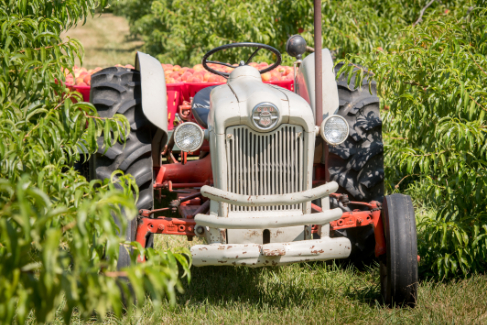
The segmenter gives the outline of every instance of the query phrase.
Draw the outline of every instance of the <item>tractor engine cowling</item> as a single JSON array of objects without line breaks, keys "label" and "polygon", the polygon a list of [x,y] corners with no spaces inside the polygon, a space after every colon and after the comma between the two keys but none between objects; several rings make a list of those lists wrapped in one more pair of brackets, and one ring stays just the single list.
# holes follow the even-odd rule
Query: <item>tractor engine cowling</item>
[{"label": "tractor engine cowling", "polygon": [[[283,264],[308,260],[321,260],[347,257],[350,253],[350,241],[345,238],[330,238],[326,236],[319,240],[311,240],[311,224],[323,225],[341,217],[341,209],[324,209],[321,213],[311,214],[311,200],[324,198],[324,205],[328,205],[328,195],[338,189],[336,181],[312,189],[312,178],[316,133],[313,113],[308,103],[301,97],[286,89],[262,83],[258,70],[248,66],[242,66],[235,69],[230,76],[227,84],[214,88],[211,93],[208,125],[214,187],[204,186],[201,191],[203,195],[211,199],[209,215],[198,214],[195,218],[197,227],[204,227],[206,239],[209,245],[197,245],[192,248],[194,266],[220,265],[224,262],[236,265],[249,265],[260,266],[274,263]],[[268,252],[261,251],[269,245],[274,245]],[[277,260],[271,256],[280,256]]]}]

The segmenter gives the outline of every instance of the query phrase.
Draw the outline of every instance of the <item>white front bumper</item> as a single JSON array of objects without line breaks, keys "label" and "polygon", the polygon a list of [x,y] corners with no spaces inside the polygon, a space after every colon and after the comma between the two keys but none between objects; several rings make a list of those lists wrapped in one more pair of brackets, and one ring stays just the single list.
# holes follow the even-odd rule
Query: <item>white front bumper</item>
[{"label": "white front bumper", "polygon": [[256,244],[225,244],[197,245],[192,247],[191,251],[193,259],[193,265],[198,266],[222,265],[245,266],[253,267],[283,265],[297,262],[314,261],[321,261],[335,259],[341,259],[349,257],[351,250],[351,245],[349,239],[344,237],[335,238],[325,237],[318,240],[307,240],[283,243],[276,243],[260,245]]},{"label": "white front bumper", "polygon": [[[283,215],[282,211],[275,211],[272,215],[258,212],[248,212],[236,213],[231,217],[219,217],[215,211],[211,211],[209,215],[199,214],[195,216],[197,227],[204,227],[209,245],[196,245],[191,248],[194,266],[226,265],[258,267],[263,266],[283,265],[297,262],[330,260],[348,258],[351,252],[351,243],[347,237],[331,238],[327,235],[323,235],[320,240],[297,240],[289,242],[262,244],[252,244],[240,243],[222,244],[228,241],[224,238],[225,230],[247,229],[251,230],[262,229],[281,229],[285,231],[286,227],[302,226],[314,224],[319,225],[324,225],[341,217],[343,211],[339,208],[334,209],[326,209],[319,213],[299,215]],[[236,194],[207,186],[201,188],[202,195],[214,201],[243,206],[261,206],[295,204],[304,203],[325,197],[337,190],[338,186],[337,182],[331,182],[324,185],[297,193],[291,193],[280,195],[264,195],[254,196]]]}]

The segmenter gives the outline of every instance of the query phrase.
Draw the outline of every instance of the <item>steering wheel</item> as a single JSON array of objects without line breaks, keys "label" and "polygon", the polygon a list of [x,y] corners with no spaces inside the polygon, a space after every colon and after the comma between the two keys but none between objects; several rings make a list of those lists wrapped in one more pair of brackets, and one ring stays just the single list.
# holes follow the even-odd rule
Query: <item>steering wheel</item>
[{"label": "steering wheel", "polygon": [[208,63],[216,64],[226,66],[232,68],[236,68],[237,66],[233,66],[229,64],[217,61],[211,61],[207,59],[215,53],[224,50],[232,48],[245,47],[252,47],[257,48],[249,57],[246,62],[240,60],[239,66],[248,65],[252,59],[258,52],[260,49],[264,49],[270,51],[276,55],[277,59],[275,63],[268,67],[262,70],[257,70],[262,74],[266,72],[270,71],[278,66],[282,62],[282,58],[280,53],[278,50],[271,46],[264,44],[248,42],[242,42],[238,43],[234,43],[225,45],[215,48],[211,50],[205,54],[202,60],[202,64],[205,69],[210,72],[227,78],[229,77],[230,73],[221,72],[213,69],[208,66]]}]

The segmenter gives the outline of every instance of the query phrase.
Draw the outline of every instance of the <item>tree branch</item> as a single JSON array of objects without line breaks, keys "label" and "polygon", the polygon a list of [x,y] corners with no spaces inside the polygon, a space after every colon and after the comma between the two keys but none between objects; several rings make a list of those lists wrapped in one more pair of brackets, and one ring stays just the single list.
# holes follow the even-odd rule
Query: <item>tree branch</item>
[{"label": "tree branch", "polygon": [[427,3],[425,7],[420,11],[420,15],[416,22],[412,25],[415,26],[421,22],[422,22],[422,18],[425,11],[428,7],[432,5],[434,1],[435,1],[437,0],[432,0],[428,3]]}]

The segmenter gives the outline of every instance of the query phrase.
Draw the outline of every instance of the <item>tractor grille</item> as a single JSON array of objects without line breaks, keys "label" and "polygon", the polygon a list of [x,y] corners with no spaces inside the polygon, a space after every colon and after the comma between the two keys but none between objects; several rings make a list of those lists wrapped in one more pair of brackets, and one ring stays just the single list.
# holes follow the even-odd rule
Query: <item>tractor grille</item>
[{"label": "tractor grille", "polygon": [[[227,178],[227,188],[230,192],[247,195],[274,195],[304,191],[304,163],[303,159],[304,143],[304,136],[302,127],[293,125],[282,125],[277,130],[267,133],[258,133],[245,126],[229,127],[226,132]],[[230,205],[230,211],[256,211],[279,210],[302,210],[302,204],[291,205],[248,207]]]}]

